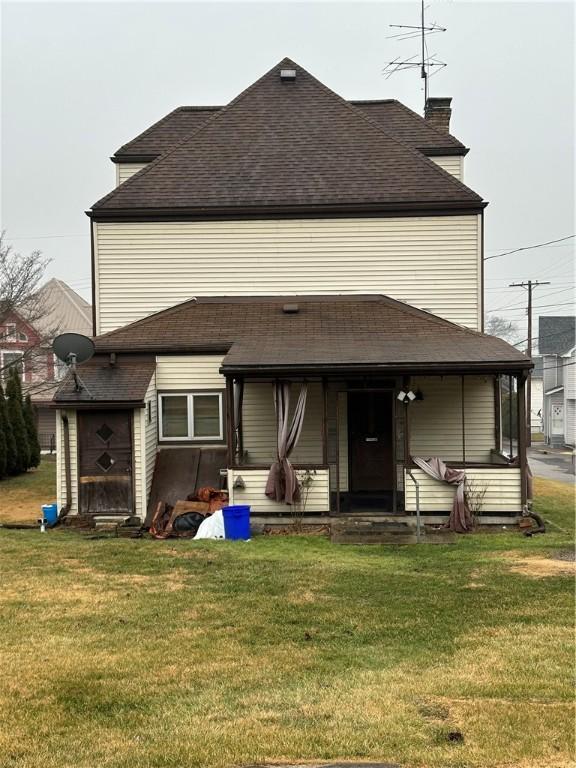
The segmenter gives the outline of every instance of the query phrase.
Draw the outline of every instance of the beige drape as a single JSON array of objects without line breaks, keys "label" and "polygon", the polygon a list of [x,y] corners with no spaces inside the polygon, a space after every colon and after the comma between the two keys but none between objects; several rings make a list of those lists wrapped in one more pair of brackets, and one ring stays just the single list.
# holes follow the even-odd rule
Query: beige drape
[{"label": "beige drape", "polygon": [[426,460],[418,457],[413,457],[414,463],[430,476],[436,479],[457,486],[449,519],[446,527],[453,531],[460,533],[466,533],[473,531],[473,521],[471,513],[466,501],[464,492],[466,477],[465,471],[448,468],[440,458],[430,458]]},{"label": "beige drape", "polygon": [[289,460],[291,454],[299,439],[302,429],[305,411],[307,392],[307,384],[302,384],[291,422],[289,417],[290,395],[290,383],[278,381],[273,385],[277,432],[277,457],[270,469],[265,492],[270,499],[291,504],[300,499],[300,489],[296,473]]}]

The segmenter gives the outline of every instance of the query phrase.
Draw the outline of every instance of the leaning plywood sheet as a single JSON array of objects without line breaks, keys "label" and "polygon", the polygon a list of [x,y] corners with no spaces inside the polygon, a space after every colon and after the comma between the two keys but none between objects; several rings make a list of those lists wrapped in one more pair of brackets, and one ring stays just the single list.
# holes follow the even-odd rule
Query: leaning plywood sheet
[{"label": "leaning plywood sheet", "polygon": [[197,480],[197,487],[193,490],[196,492],[203,487],[211,487],[218,490],[221,489],[223,480],[220,474],[221,469],[226,469],[227,465],[227,451],[226,447],[206,447],[201,449]]},{"label": "leaning plywood sheet", "polygon": [[197,486],[201,449],[196,447],[183,447],[162,450],[158,453],[153,478],[151,490],[147,508],[146,525],[149,526],[158,502],[162,501],[174,506],[177,501],[186,499],[188,495],[194,494]]}]

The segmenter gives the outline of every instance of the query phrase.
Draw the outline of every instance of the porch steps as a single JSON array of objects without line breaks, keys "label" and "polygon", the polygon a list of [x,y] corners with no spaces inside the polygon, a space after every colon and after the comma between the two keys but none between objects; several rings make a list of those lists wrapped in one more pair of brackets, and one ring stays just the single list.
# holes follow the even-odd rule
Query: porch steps
[{"label": "porch steps", "polygon": [[[332,521],[331,526],[331,541],[335,543],[370,544],[392,543],[397,544],[413,544],[418,542],[415,524],[398,521],[375,521],[367,519],[354,518],[341,521]],[[420,541],[428,543],[436,543],[440,544],[453,543],[456,537],[453,532],[442,529],[426,528],[422,526],[420,533]]]}]

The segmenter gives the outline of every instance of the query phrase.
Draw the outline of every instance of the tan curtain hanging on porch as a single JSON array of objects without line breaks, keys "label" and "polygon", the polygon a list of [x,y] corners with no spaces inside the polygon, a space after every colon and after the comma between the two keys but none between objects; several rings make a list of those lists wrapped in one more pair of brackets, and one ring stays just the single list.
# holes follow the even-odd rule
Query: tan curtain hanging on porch
[{"label": "tan curtain hanging on porch", "polygon": [[277,459],[271,466],[266,486],[265,493],[270,499],[291,504],[300,499],[300,489],[296,473],[289,460],[291,454],[299,439],[302,429],[305,411],[307,392],[307,385],[302,383],[291,423],[289,416],[290,394],[290,382],[274,382],[274,399],[277,427]]},{"label": "tan curtain hanging on porch", "polygon": [[473,521],[471,513],[466,501],[464,490],[466,475],[464,471],[450,468],[439,458],[431,458],[427,460],[417,457],[413,457],[414,463],[430,476],[437,480],[457,486],[449,519],[446,525],[450,530],[460,533],[472,532],[473,528]]}]

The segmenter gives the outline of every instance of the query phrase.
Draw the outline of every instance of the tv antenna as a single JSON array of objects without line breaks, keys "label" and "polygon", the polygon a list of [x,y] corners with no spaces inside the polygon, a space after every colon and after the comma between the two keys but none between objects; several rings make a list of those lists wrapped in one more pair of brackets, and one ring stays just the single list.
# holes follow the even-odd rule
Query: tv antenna
[{"label": "tv antenna", "polygon": [[[420,38],[420,53],[404,60],[399,57],[387,63],[382,72],[387,79],[398,72],[416,68],[420,70],[420,75],[424,82],[424,101],[426,106],[429,88],[428,82],[431,77],[448,64],[438,59],[435,54],[429,55],[426,40],[428,35],[444,32],[448,30],[433,22],[427,25],[425,19],[425,13],[427,6],[421,1],[420,25],[389,24],[391,28],[403,30],[386,38],[400,41],[409,40]],[[434,72],[430,73],[430,68],[437,68]]]},{"label": "tv antenna", "polygon": [[84,390],[93,400],[93,396],[84,383],[77,372],[77,365],[87,361],[94,355],[95,350],[95,346],[93,342],[89,337],[76,333],[65,333],[57,336],[53,341],[52,347],[53,351],[57,358],[66,364],[74,380],[75,388],[76,393]]}]

